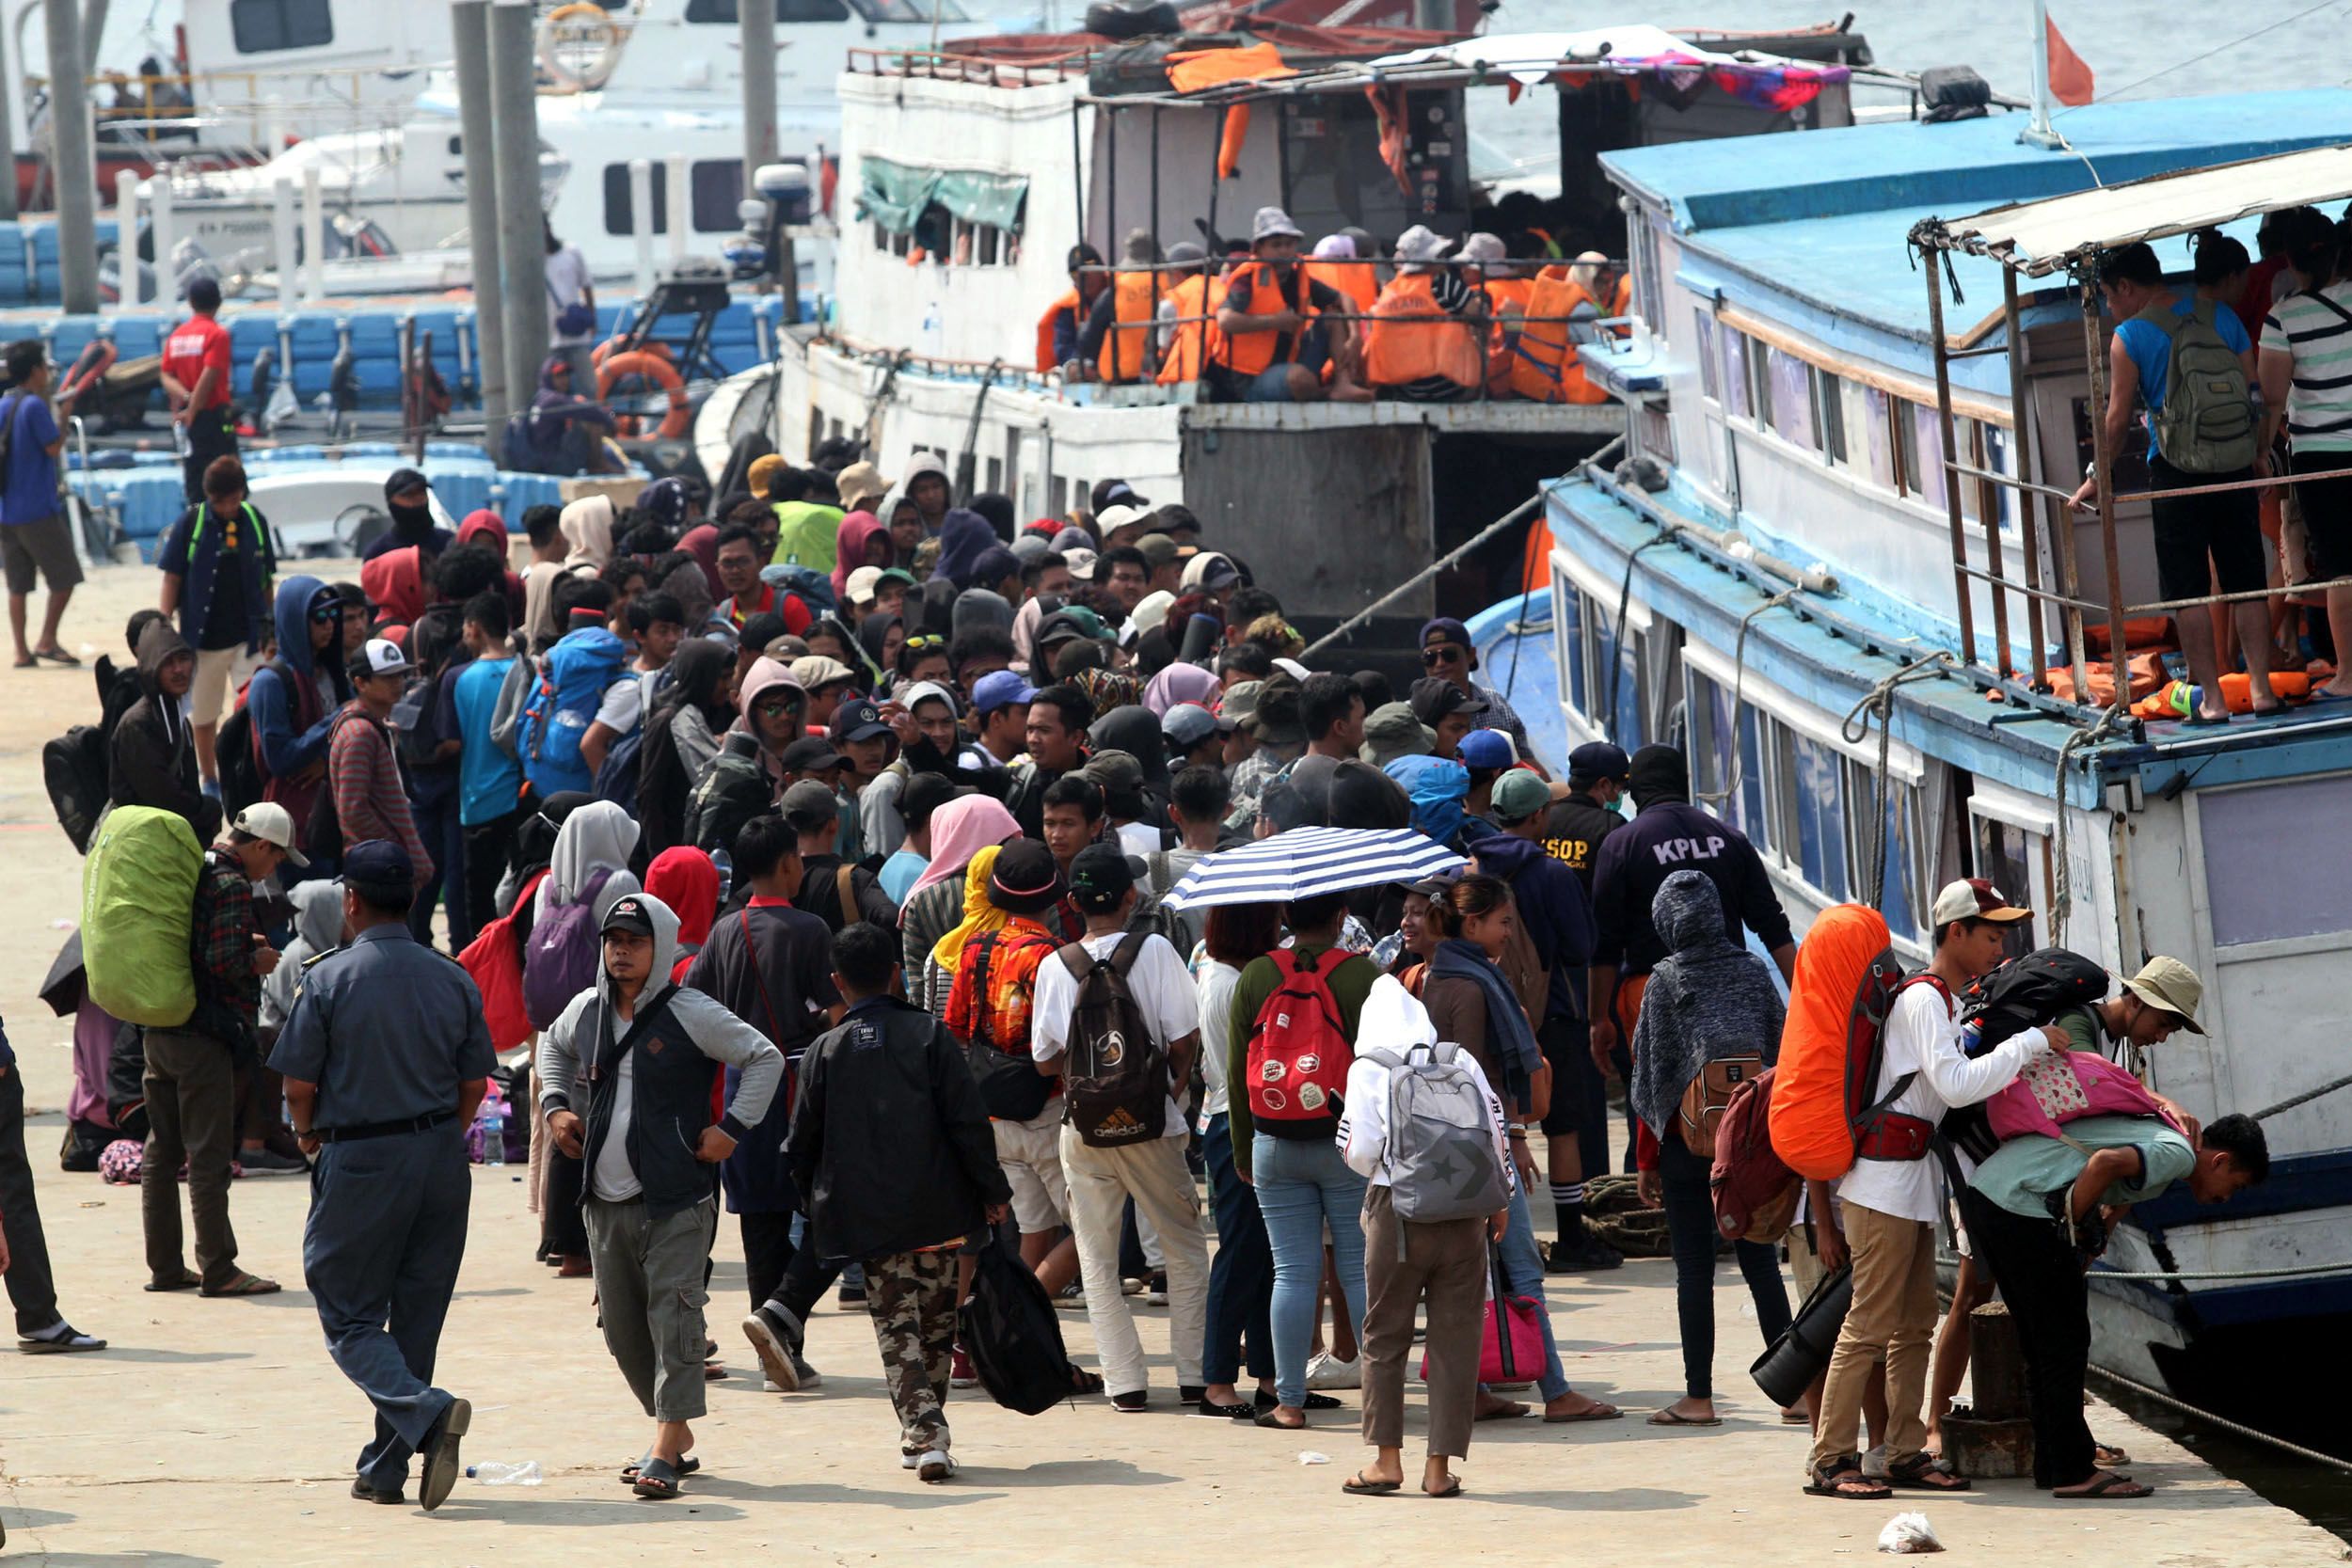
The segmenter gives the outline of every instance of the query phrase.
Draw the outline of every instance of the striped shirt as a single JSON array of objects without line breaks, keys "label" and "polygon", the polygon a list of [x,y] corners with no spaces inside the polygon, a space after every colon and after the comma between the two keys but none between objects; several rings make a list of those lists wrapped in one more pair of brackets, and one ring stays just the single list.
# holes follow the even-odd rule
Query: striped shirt
[{"label": "striped shirt", "polygon": [[2328,286],[2322,299],[2306,291],[2274,302],[2265,321],[2260,344],[2263,353],[2282,352],[2292,356],[2293,377],[2286,404],[2286,428],[2295,451],[2352,451],[2352,280]]}]

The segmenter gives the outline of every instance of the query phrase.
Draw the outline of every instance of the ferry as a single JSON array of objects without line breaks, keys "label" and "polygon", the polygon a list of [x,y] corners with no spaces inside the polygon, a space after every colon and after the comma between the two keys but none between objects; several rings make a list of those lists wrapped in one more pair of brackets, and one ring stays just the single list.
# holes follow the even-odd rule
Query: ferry
[{"label": "ferry", "polygon": [[2261,1117],[2274,1161],[2268,1184],[2210,1212],[2176,1193],[2137,1208],[2091,1275],[2094,1365],[2150,1389],[2340,1451],[2341,1437],[2284,1367],[2332,1365],[2352,1309],[2352,1096],[2337,1029],[2352,951],[2352,896],[2337,827],[2352,816],[2352,705],[2330,704],[2197,728],[2131,708],[2164,672],[2143,462],[2099,451],[2100,508],[2066,505],[2095,451],[2106,351],[2096,284],[2104,253],[2146,239],[2185,287],[2187,233],[2226,223],[2249,242],[2261,213],[2352,197],[2352,91],[2320,90],[2095,104],[2067,113],[2049,135],[2015,115],[1608,151],[1599,164],[1626,204],[1638,325],[1629,342],[1581,351],[1626,407],[1624,462],[1584,466],[1542,486],[1546,573],[1483,620],[1487,671],[1517,662],[1514,705],[1561,750],[1595,738],[1686,748],[1699,798],[1752,838],[1800,929],[1828,905],[1856,899],[1880,908],[1907,963],[1925,963],[1932,891],[1955,876],[1984,876],[2036,911],[2024,946],[2063,943],[2125,974],[2157,953],[2183,958],[2203,977],[2202,1035],[2177,1034],[2138,1062],[2152,1084],[2204,1118],[2242,1111]]}]

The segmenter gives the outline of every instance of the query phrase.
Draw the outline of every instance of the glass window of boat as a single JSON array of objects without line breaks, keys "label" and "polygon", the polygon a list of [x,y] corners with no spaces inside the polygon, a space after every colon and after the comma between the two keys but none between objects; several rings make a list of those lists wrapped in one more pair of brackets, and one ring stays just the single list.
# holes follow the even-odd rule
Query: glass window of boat
[{"label": "glass window of boat", "polygon": [[1943,446],[1939,410],[1926,404],[1905,403],[1903,406],[1914,435],[1913,455],[1907,488],[1928,506],[1942,508],[1947,504],[1946,485],[1949,477],[1944,464],[1947,455]]},{"label": "glass window of boat", "polygon": [[334,38],[330,0],[232,0],[230,9],[234,45],[240,54],[255,54],[302,48],[313,48],[332,44]]},{"label": "glass window of boat", "polygon": [[1767,372],[1770,384],[1768,395],[1758,400],[1774,432],[1794,444],[1809,450],[1817,450],[1810,367],[1803,360],[1777,348],[1766,349]]},{"label": "glass window of boat", "polygon": [[1645,210],[1631,229],[1636,247],[1633,257],[1634,308],[1644,321],[1653,324],[1661,339],[1667,336],[1661,293],[1661,258],[1658,225],[1663,220],[1660,214]]},{"label": "glass window of boat", "polygon": [[1897,489],[1900,460],[1892,411],[1894,401],[1881,388],[1869,387],[1862,389],[1867,411],[1867,451],[1870,474],[1874,483],[1889,490]]},{"label": "glass window of boat", "polygon": [[1748,367],[1749,341],[1746,335],[1735,328],[1726,325],[1720,327],[1722,354],[1721,395],[1727,412],[1737,417],[1747,417],[1752,410]]},{"label": "glass window of boat", "polygon": [[1555,662],[1565,683],[1562,695],[1565,707],[1578,721],[1590,723],[1592,709],[1588,699],[1589,688],[1583,637],[1586,605],[1583,595],[1555,565],[1554,572],[1554,609]]},{"label": "glass window of boat", "polygon": [[1735,727],[1731,689],[1687,665],[1692,775],[1699,792],[1716,799],[1700,802],[1740,829],[1762,851],[1770,851],[1771,838],[1764,817],[1765,787],[1757,734],[1759,719],[1752,705],[1740,703]]},{"label": "glass window of boat", "polygon": [[1699,370],[1702,394],[1707,398],[1721,401],[1716,323],[1704,308],[1696,308],[1694,311],[1694,341]]},{"label": "glass window of boat", "polygon": [[944,22],[956,23],[973,20],[972,16],[953,0],[850,0],[852,6],[863,19],[870,22],[928,23],[934,19]]},{"label": "glass window of boat", "polygon": [[[2037,863],[2046,875],[2048,867],[2048,842],[2045,835],[1979,814],[1973,816],[1974,875],[1991,880],[2009,899],[2022,907],[2035,908]],[[2005,954],[2012,958],[2031,951],[2037,946],[2033,934],[2037,920],[2018,921],[2006,929]]]},{"label": "glass window of boat", "polygon": [[1848,800],[1855,834],[1851,857],[1856,896],[1869,897],[1869,867],[1872,850],[1871,815],[1876,804],[1883,820],[1884,856],[1874,902],[1895,936],[1916,942],[1925,941],[1916,911],[1925,906],[1924,884],[1918,871],[1924,853],[1921,831],[1921,789],[1896,777],[1887,779],[1883,803],[1879,805],[1879,788],[1871,766],[1851,757],[1846,761]]},{"label": "glass window of boat", "polygon": [[1782,744],[1783,807],[1793,832],[1785,849],[1806,882],[1836,902],[1850,897],[1847,815],[1840,755],[1830,747],[1783,726],[1776,726]]},{"label": "glass window of boat", "polygon": [[1763,343],[1747,341],[1742,356],[1746,372],[1749,410],[1759,427],[1775,428],[1773,388],[1771,363],[1772,353]]},{"label": "glass window of boat", "polygon": [[1834,466],[1844,466],[1849,461],[1846,441],[1843,382],[1833,372],[1817,369],[1813,372],[1816,426],[1819,436],[1818,444],[1826,460]]},{"label": "glass window of boat", "polygon": [[[842,0],[776,0],[776,20],[780,24],[843,22],[850,19],[850,9]],[[739,0],[689,0],[684,20],[692,24],[739,24]]]}]

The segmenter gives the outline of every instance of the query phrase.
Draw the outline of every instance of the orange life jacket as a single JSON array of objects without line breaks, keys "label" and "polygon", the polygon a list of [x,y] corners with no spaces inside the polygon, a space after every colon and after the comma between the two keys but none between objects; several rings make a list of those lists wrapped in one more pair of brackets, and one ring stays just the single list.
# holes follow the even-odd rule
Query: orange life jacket
[{"label": "orange life jacket", "polygon": [[[1274,363],[1279,351],[1282,359],[1296,362],[1313,317],[1311,284],[1304,270],[1294,269],[1291,275],[1297,292],[1298,313],[1311,319],[1291,334],[1263,331],[1229,336],[1220,332],[1211,349],[1211,359],[1237,376],[1255,377]],[[1281,275],[1268,263],[1252,261],[1234,271],[1228,292],[1248,280],[1248,315],[1274,315],[1293,309],[1281,287]]]},{"label": "orange life jacket", "polygon": [[1225,299],[1226,284],[1222,278],[1193,273],[1170,289],[1168,296],[1180,324],[1174,328],[1171,345],[1160,366],[1156,379],[1160,385],[1177,385],[1198,381],[1205,364],[1213,359],[1224,339],[1213,319]]},{"label": "orange life jacket", "polygon": [[1108,383],[1135,383],[1152,379],[1151,338],[1159,289],[1155,271],[1119,271],[1113,277],[1115,325],[1104,334],[1098,355],[1097,368],[1100,380]]},{"label": "orange life jacket", "polygon": [[1435,298],[1429,274],[1402,272],[1381,291],[1364,328],[1366,378],[1375,387],[1397,387],[1438,375],[1467,388],[1478,388],[1484,379],[1485,358],[1477,324],[1447,314]]},{"label": "orange life jacket", "polygon": [[1375,266],[1360,261],[1309,261],[1300,263],[1310,280],[1322,282],[1351,301],[1358,313],[1368,313],[1376,302],[1380,290]]},{"label": "orange life jacket", "polygon": [[1606,401],[1606,392],[1591,385],[1574,351],[1578,329],[1565,319],[1582,310],[1597,320],[1602,313],[1597,301],[1569,277],[1569,268],[1564,264],[1544,267],[1531,284],[1513,354],[1508,384],[1516,395],[1535,402],[1590,404]]},{"label": "orange life jacket", "polygon": [[1050,373],[1059,369],[1059,360],[1055,352],[1055,338],[1057,320],[1065,311],[1071,314],[1074,326],[1083,326],[1082,303],[1078,291],[1073,287],[1051,304],[1037,324],[1036,351],[1036,370],[1041,374]]},{"label": "orange life jacket", "polygon": [[1481,285],[1488,297],[1490,328],[1487,349],[1487,386],[1490,396],[1510,397],[1510,372],[1520,329],[1519,320],[1526,312],[1534,283],[1526,277],[1486,277]]}]

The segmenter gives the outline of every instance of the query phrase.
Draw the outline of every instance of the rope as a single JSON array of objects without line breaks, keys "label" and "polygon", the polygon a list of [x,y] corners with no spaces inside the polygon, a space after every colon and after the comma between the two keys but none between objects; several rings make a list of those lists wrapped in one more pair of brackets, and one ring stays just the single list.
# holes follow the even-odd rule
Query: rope
[{"label": "rope", "polygon": [[2254,1120],[2261,1121],[2343,1088],[2352,1085],[2352,1075],[2345,1075],[2313,1089],[2297,1095],[2251,1114]]},{"label": "rope", "polygon": [[[2128,1271],[2101,1269],[2090,1274],[2091,1279],[2141,1282],[2187,1281],[2246,1281],[2324,1276],[2352,1272],[2352,1259],[2328,1264],[2296,1265],[2266,1269],[2187,1271],[2184,1270]],[[1955,1268],[1963,1260],[1955,1256],[1938,1254],[1937,1263]]]},{"label": "rope", "polygon": [[2160,1404],[2233,1433],[2337,1470],[2352,1472],[2352,1462],[2300,1445],[2221,1417],[2095,1364],[2089,1367],[2090,1372],[2127,1388]]},{"label": "rope", "polygon": [[1302,661],[1310,660],[1326,648],[1343,641],[1354,628],[1370,621],[1378,611],[1447,568],[1485,542],[1531,515],[1545,499],[1540,492],[1494,521],[1472,537],[1374,602],[1308,647],[1299,657]]},{"label": "rope", "polygon": [[1867,885],[1874,909],[1883,903],[1892,722],[1897,689],[1903,685],[1931,678],[1940,678],[1945,668],[1958,662],[1950,652],[1937,649],[1907,664],[1876,683],[1850,710],[1841,722],[1841,736],[1849,745],[1858,745],[1867,736],[1872,717],[1878,721],[1880,742],[1873,774],[1874,804]]},{"label": "rope", "polygon": [[1744,646],[1753,622],[1763,613],[1792,602],[1799,591],[1793,588],[1775,594],[1747,612],[1739,624],[1734,651],[1735,678],[1729,708],[1733,729],[1731,739],[1732,764],[1727,781],[1721,791],[1693,791],[1693,803],[1719,804],[1735,797],[1742,782],[1744,750],[1738,740],[1743,702],[1744,666]]},{"label": "rope", "polygon": [[1621,688],[1617,666],[1625,655],[1624,636],[1629,610],[1630,588],[1639,556],[1650,549],[1672,541],[1679,531],[1672,527],[1661,527],[1661,531],[1633,548],[1628,555],[1615,618],[1611,648],[1613,663],[1604,673],[1608,702],[1603,729],[1613,741],[1618,740],[1618,700]]},{"label": "rope", "polygon": [[2072,902],[2071,867],[2066,783],[2072,756],[2077,750],[2122,732],[2126,711],[2119,684],[2118,702],[2090,726],[2074,730],[2061,745],[2056,764],[2054,789],[2056,835],[2051,913],[2053,942],[2063,946]]}]

